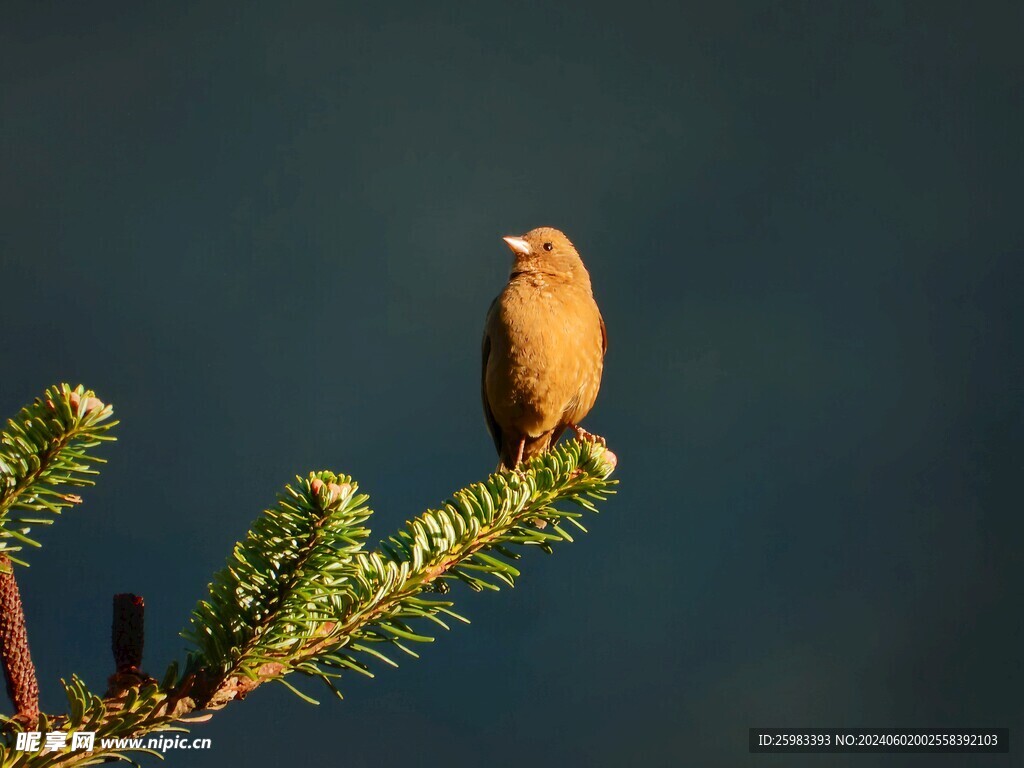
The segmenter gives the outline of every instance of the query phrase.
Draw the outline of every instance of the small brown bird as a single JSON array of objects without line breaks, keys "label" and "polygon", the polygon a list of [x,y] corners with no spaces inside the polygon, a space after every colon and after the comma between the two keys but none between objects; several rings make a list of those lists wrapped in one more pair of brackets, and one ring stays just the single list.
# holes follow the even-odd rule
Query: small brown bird
[{"label": "small brown bird", "polygon": [[515,256],[508,283],[489,308],[485,326],[482,351],[482,397],[487,424],[504,468],[516,468],[522,461],[552,448],[566,427],[571,427],[580,438],[605,442],[577,426],[593,406],[599,391],[607,342],[605,324],[593,296],[590,277],[575,247],[560,230],[543,226],[518,237],[503,237]]}]

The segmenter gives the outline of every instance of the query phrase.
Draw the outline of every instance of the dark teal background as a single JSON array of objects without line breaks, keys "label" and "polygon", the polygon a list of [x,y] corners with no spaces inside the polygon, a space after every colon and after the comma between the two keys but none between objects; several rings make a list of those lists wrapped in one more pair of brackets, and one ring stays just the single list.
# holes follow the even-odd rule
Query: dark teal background
[{"label": "dark teal background", "polygon": [[[498,237],[548,223],[566,230],[588,263],[611,337],[604,387],[586,426],[606,436],[620,458],[620,492],[577,544],[526,559],[520,587],[494,595],[456,592],[457,608],[472,618],[398,669],[344,682],[347,700],[314,707],[271,685],[193,731],[213,739],[213,752],[168,755],[169,766],[277,765],[400,766],[1011,766],[1024,738],[1024,523],[1020,489],[1024,464],[1022,6],[1018,3],[869,2],[546,4],[522,3],[271,3],[53,4],[6,2],[0,29],[0,413],[6,417],[57,380],[82,381],[115,405],[122,424],[99,485],[51,530],[21,578],[45,709],[63,708],[57,678],[76,672],[100,690],[109,671],[110,595],[131,590],[147,598],[147,669],[158,672],[185,647],[177,635],[208,580],[255,516],[295,474],[322,467],[352,473],[373,499],[375,540],[496,464],[477,398],[483,314],[506,278],[510,255]],[[1009,726],[1012,756],[748,756],[747,728],[757,726]]]}]

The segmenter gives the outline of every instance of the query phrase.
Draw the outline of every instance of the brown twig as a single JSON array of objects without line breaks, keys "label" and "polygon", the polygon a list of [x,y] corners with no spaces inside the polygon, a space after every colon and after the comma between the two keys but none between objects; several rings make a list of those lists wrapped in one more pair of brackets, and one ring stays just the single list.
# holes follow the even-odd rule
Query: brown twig
[{"label": "brown twig", "polygon": [[12,564],[6,555],[0,555],[0,656],[8,695],[16,709],[16,717],[26,726],[33,728],[39,717],[39,690],[36,674],[29,647],[23,607]]},{"label": "brown twig", "polygon": [[108,679],[107,697],[115,699],[131,686],[137,686],[146,682],[149,678],[141,672],[144,643],[144,615],[145,605],[143,597],[130,593],[114,594],[111,642],[115,665],[115,671]]},{"label": "brown twig", "polygon": [[129,593],[113,595],[112,648],[116,666],[116,672],[120,674],[139,672],[143,655],[144,639],[144,614],[145,606],[144,599],[140,596]]}]

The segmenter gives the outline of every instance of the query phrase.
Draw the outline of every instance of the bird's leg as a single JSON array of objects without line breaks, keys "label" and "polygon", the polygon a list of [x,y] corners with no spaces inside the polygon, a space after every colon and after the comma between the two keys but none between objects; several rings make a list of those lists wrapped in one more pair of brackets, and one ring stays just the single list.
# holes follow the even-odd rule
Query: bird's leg
[{"label": "bird's leg", "polygon": [[525,436],[519,442],[516,459],[513,466],[514,469],[518,469],[519,466],[522,462],[525,449]]},{"label": "bird's leg", "polygon": [[608,447],[605,438],[589,432],[576,424],[571,424],[569,425],[574,431],[578,439],[584,441],[595,443],[603,447]]},{"label": "bird's leg", "polygon": [[[525,436],[519,442],[516,460],[512,471],[521,477],[519,478],[525,478],[527,472],[521,467],[525,450],[525,443],[526,439]],[[539,529],[545,528],[547,524],[543,519],[537,518],[533,518],[526,521],[527,523],[532,525]]]},{"label": "bird's leg", "polygon": [[496,471],[508,470],[521,478],[525,478],[526,472],[521,467],[525,450],[525,437],[519,441],[515,461],[507,465],[503,459],[499,463]]}]

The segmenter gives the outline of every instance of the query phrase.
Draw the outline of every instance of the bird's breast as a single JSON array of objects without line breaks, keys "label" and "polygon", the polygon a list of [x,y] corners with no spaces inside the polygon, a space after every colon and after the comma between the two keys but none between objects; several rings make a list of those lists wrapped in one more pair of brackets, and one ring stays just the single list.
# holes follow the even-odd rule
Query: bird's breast
[{"label": "bird's breast", "polygon": [[541,281],[512,281],[499,298],[490,333],[492,347],[488,365],[486,384],[490,403],[499,421],[512,421],[529,434],[539,433],[552,428],[568,415],[575,419],[579,410],[584,414],[592,407],[600,381],[603,357],[599,310],[590,292],[570,286],[554,286]]}]

